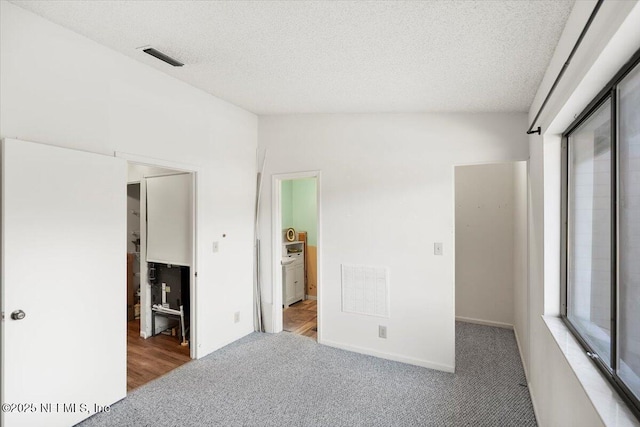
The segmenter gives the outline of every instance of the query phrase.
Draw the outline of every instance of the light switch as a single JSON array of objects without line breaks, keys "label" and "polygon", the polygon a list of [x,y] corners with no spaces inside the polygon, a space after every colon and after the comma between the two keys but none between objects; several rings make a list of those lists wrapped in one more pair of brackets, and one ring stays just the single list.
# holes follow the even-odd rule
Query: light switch
[{"label": "light switch", "polygon": [[443,255],[443,245],[441,242],[438,242],[434,243],[434,255]]},{"label": "light switch", "polygon": [[215,253],[219,251],[219,243],[218,241],[214,241],[212,247],[213,252]]}]

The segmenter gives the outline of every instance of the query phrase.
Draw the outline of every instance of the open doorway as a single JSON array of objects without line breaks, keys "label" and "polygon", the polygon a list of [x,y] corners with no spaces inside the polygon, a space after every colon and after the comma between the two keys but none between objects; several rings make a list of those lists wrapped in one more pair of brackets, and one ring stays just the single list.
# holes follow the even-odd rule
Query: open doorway
[{"label": "open doorway", "polygon": [[[528,296],[527,213],[527,161],[503,163],[460,165],[454,167],[455,229],[455,316],[458,321],[515,330],[521,336],[528,336],[527,300]],[[528,352],[528,343],[520,342],[521,354]]]},{"label": "open doorway", "polygon": [[195,178],[193,172],[129,162],[128,167],[127,202],[127,390],[132,390],[188,362],[192,358],[194,272],[195,266],[194,246],[195,230],[194,214],[195,200]]},{"label": "open doorway", "polygon": [[280,298],[274,298],[274,322],[281,325],[280,329],[274,328],[275,332],[281,330],[309,337],[318,340],[319,325],[318,312],[320,285],[318,273],[319,257],[319,196],[318,173],[307,173],[276,176],[274,183],[274,221],[275,225],[274,240],[274,293]]}]

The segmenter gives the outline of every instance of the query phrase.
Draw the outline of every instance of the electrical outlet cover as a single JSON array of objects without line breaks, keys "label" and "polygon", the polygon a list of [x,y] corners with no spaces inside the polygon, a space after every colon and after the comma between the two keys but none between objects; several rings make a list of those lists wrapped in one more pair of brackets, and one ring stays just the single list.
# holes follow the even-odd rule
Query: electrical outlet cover
[{"label": "electrical outlet cover", "polygon": [[382,338],[386,339],[387,337],[387,327],[382,325],[379,325],[379,337]]},{"label": "electrical outlet cover", "polygon": [[441,242],[438,242],[434,243],[434,255],[443,255],[443,245]]}]

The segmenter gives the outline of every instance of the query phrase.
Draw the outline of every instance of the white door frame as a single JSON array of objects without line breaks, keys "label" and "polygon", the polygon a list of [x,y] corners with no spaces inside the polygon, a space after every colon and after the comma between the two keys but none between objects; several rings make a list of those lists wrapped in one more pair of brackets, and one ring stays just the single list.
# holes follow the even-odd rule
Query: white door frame
[{"label": "white door frame", "polygon": [[318,327],[317,340],[320,344],[322,340],[322,330],[321,326],[322,314],[322,296],[323,292],[322,277],[322,245],[321,192],[321,171],[308,171],[304,172],[277,174],[272,175],[272,290],[272,329],[275,334],[283,330],[283,323],[282,294],[283,290],[281,261],[282,257],[282,222],[281,195],[282,181],[289,180],[311,178],[316,178],[317,214],[317,321]]},{"label": "white door frame", "polygon": [[[121,152],[115,151],[114,156],[127,160],[128,163],[133,163],[156,167],[165,168],[183,172],[191,173],[192,177],[192,192],[193,196],[192,205],[192,261],[190,271],[190,353],[191,359],[198,359],[197,332],[197,318],[198,308],[196,304],[197,286],[197,238],[198,220],[201,216],[198,211],[199,207],[198,182],[198,176],[201,171],[199,166],[182,163]],[[146,272],[141,272],[141,284],[146,282]],[[143,236],[141,229],[141,241]]]}]

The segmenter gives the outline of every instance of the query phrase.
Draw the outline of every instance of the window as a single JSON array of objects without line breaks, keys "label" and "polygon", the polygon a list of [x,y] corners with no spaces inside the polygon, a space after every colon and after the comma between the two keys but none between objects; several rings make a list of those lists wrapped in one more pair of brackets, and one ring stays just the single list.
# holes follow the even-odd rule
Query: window
[{"label": "window", "polygon": [[563,186],[562,317],[590,356],[628,403],[636,415],[640,417],[640,53],[639,51],[566,131],[563,140]]}]

